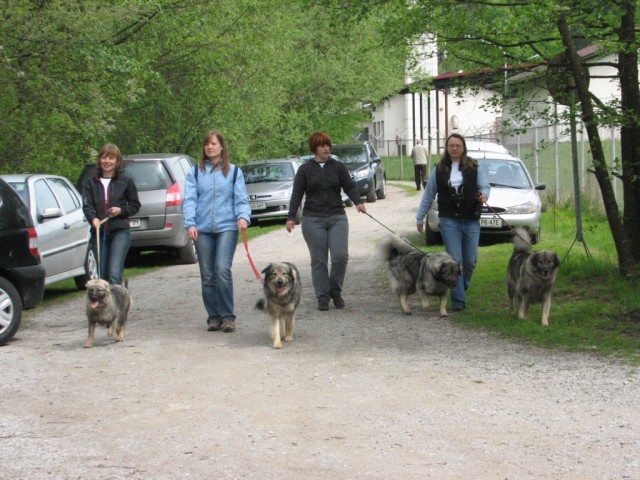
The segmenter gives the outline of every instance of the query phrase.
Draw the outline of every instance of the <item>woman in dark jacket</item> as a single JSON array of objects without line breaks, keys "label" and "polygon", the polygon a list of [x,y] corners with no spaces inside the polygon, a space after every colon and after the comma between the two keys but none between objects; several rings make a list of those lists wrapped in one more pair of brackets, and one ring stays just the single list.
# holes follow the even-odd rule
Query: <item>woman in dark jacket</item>
[{"label": "woman in dark jacket", "polygon": [[[131,237],[129,223],[129,218],[137,213],[141,207],[136,187],[132,179],[121,173],[123,166],[123,160],[117,145],[107,144],[101,148],[97,158],[95,175],[87,178],[83,187],[83,212],[93,228],[92,233],[93,246],[99,240],[100,254],[100,266],[101,278],[108,281],[112,284],[122,284],[125,259],[131,243]],[[96,235],[99,225],[101,238],[97,239]]]},{"label": "woman in dark jacket", "polygon": [[[341,188],[353,202],[359,212],[365,213],[366,209],[359,196],[357,188],[345,165],[330,156],[332,145],[330,137],[325,132],[313,132],[309,139],[310,151],[316,155],[314,159],[302,165],[298,170],[295,177],[286,226],[287,231],[291,232],[295,226],[295,217],[304,196],[305,200],[303,211],[302,232],[310,252],[313,284],[318,303],[318,310],[329,311],[329,302],[332,298],[335,308],[344,308],[345,304],[341,295],[348,259],[348,238],[349,226],[341,195]],[[331,269],[329,270],[329,253],[331,260]]]},{"label": "woman in dark jacket", "polygon": [[424,229],[424,219],[437,195],[440,231],[447,251],[463,268],[463,275],[459,277],[457,286],[451,293],[452,309],[457,312],[466,308],[466,292],[470,286],[471,278],[477,262],[481,211],[483,203],[487,202],[490,191],[490,186],[482,169],[478,168],[478,162],[467,155],[466,141],[461,135],[453,133],[446,140],[446,150],[430,176],[416,216],[418,231],[422,233]]}]

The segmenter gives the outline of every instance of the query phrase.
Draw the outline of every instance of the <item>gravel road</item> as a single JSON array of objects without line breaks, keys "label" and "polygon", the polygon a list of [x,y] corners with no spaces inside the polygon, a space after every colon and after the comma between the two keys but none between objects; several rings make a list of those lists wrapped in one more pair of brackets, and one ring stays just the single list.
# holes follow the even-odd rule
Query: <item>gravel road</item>
[{"label": "gravel road", "polygon": [[[271,261],[292,261],[298,265],[305,286],[294,342],[273,351],[264,314],[252,308],[262,291],[249,266],[244,249],[238,248],[234,265],[238,327],[235,333],[206,332],[197,266],[169,266],[129,281],[134,301],[125,343],[115,344],[99,328],[94,349],[82,349],[87,333],[83,297],[37,311],[28,316],[13,342],[0,349],[3,373],[0,382],[0,450],[3,458],[0,479],[457,479],[640,479],[640,379],[637,369],[584,354],[541,350],[459,327],[431,312],[404,317],[384,275],[372,256],[376,242],[388,232],[370,218],[350,208],[350,261],[344,295],[347,309],[318,313],[311,285],[308,253],[299,227],[288,235],[284,228],[249,243],[251,255],[260,270]],[[401,234],[412,232],[419,198],[390,185],[387,199],[366,205],[371,215]]]}]

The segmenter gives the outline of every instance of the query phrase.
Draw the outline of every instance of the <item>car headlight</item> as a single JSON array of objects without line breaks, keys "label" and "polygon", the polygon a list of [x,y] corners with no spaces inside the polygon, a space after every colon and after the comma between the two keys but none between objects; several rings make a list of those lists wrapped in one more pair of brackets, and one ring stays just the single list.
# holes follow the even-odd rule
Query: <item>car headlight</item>
[{"label": "car headlight", "polygon": [[368,168],[360,170],[359,170],[354,174],[354,178],[364,178],[370,176],[370,174],[371,170]]},{"label": "car headlight", "polygon": [[280,191],[275,193],[270,197],[273,199],[289,199],[291,196],[292,191],[290,190],[283,190],[285,191]]},{"label": "car headlight", "polygon": [[513,206],[506,209],[504,213],[509,214],[532,214],[536,212],[536,204],[533,202],[527,202],[520,205]]}]

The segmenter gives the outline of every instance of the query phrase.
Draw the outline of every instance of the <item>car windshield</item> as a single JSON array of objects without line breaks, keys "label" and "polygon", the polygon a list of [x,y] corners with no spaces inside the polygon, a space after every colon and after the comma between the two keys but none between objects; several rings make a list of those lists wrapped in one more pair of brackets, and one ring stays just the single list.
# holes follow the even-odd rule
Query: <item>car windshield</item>
[{"label": "car windshield", "polygon": [[522,164],[516,161],[511,161],[484,159],[480,159],[479,163],[492,187],[503,188],[529,189],[533,188]]},{"label": "car windshield", "polygon": [[332,154],[336,155],[343,163],[350,164],[362,164],[367,163],[367,158],[364,145],[354,145],[352,146],[341,146],[332,148]]},{"label": "car windshield", "polygon": [[161,161],[137,161],[135,162],[125,161],[125,174],[131,178],[139,191],[161,190],[168,188],[173,184],[167,173]]},{"label": "car windshield", "polygon": [[245,183],[248,184],[268,182],[274,182],[293,181],[294,177],[294,171],[291,163],[262,163],[258,164],[246,164],[242,169],[245,179]]}]

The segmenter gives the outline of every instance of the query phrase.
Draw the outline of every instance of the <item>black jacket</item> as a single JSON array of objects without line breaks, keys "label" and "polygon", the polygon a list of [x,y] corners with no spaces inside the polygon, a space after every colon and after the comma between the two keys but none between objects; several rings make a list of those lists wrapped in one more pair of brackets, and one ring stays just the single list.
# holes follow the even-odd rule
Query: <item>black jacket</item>
[{"label": "black jacket", "polygon": [[436,180],[438,195],[438,204],[439,216],[446,217],[464,219],[479,219],[481,215],[481,211],[482,205],[479,201],[476,195],[478,191],[477,180],[477,168],[471,167],[462,172],[463,182],[457,191],[449,185],[450,176],[450,172],[443,171],[438,167],[436,170]]},{"label": "black jacket", "polygon": [[341,189],[345,192],[355,205],[362,204],[356,185],[344,164],[330,157],[323,167],[314,160],[309,161],[300,166],[295,177],[288,215],[288,220],[294,220],[304,195],[305,201],[303,209],[303,216],[330,216],[344,213],[344,207],[341,195]]},{"label": "black jacket", "polygon": [[[130,228],[128,218],[135,215],[139,210],[141,205],[138,196],[137,189],[132,179],[123,174],[118,174],[113,178],[109,184],[107,195],[107,202],[105,202],[105,194],[103,185],[100,179],[100,170],[96,170],[96,175],[88,177],[83,187],[83,211],[90,225],[95,217],[101,220],[108,216],[107,213],[110,207],[119,207],[122,211],[119,216],[108,220],[104,225],[107,233]],[[92,229],[92,235],[95,235],[95,229]]]}]

